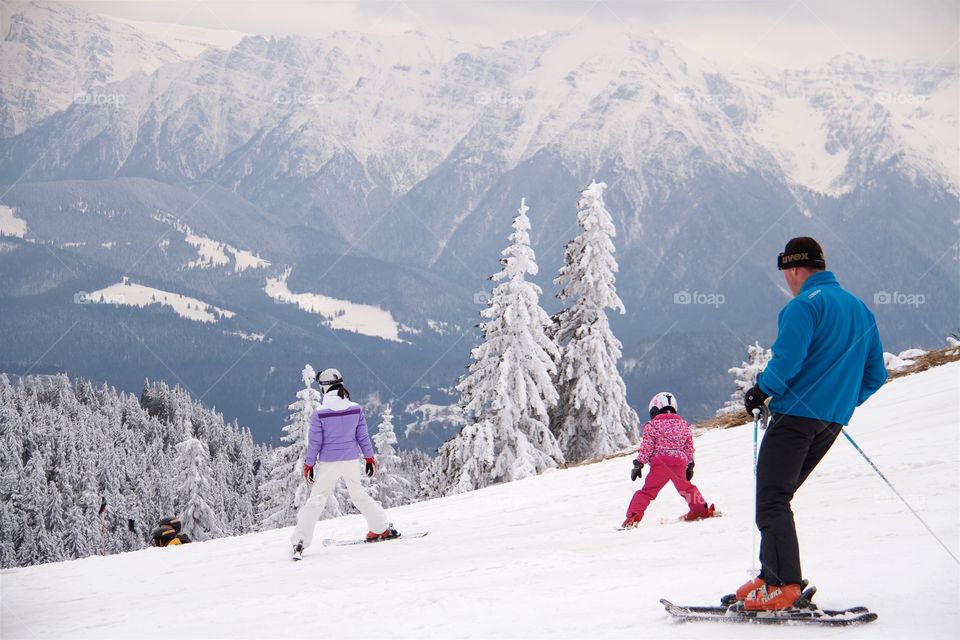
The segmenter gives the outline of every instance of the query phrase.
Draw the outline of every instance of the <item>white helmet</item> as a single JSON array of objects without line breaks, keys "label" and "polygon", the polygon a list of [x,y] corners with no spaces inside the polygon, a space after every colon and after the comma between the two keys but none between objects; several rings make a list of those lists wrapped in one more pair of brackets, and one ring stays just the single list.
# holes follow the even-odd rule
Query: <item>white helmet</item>
[{"label": "white helmet", "polygon": [[343,380],[342,376],[338,370],[334,368],[328,368],[318,373],[316,377],[316,381],[320,387],[322,392],[325,393],[333,386],[337,384],[341,384]]},{"label": "white helmet", "polygon": [[651,420],[657,415],[661,413],[668,412],[677,413],[677,404],[675,396],[668,392],[661,392],[652,397],[648,407]]}]

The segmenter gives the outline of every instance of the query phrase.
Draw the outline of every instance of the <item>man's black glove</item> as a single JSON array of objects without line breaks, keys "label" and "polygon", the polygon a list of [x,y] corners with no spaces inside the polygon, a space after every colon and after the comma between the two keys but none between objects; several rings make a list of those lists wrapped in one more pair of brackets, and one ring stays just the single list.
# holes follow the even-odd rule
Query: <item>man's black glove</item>
[{"label": "man's black glove", "polygon": [[633,467],[631,471],[631,481],[635,481],[642,476],[643,464],[637,460],[633,460]]},{"label": "man's black glove", "polygon": [[687,481],[691,481],[693,477],[694,473],[694,469],[695,463],[690,461],[686,469],[686,477]]},{"label": "man's black glove", "polygon": [[744,404],[747,413],[752,415],[753,410],[761,408],[764,402],[769,396],[763,392],[758,383],[756,384],[745,393]]}]

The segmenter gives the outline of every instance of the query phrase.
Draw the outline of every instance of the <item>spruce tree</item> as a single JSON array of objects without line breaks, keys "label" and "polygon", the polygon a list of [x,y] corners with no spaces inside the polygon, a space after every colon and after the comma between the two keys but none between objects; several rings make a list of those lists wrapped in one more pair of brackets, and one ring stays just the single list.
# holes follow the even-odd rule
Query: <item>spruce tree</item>
[{"label": "spruce tree", "polygon": [[397,438],[394,432],[393,418],[391,409],[388,405],[381,414],[381,421],[377,433],[372,436],[373,443],[377,452],[378,471],[371,484],[371,494],[385,508],[395,507],[411,502],[413,495],[413,486],[409,479],[403,476],[401,466],[402,461],[396,450]]},{"label": "spruce tree", "polygon": [[581,233],[565,246],[564,263],[555,282],[562,287],[557,297],[568,306],[555,317],[556,325],[552,331],[560,351],[557,384],[560,398],[551,426],[568,461],[575,462],[616,452],[638,441],[638,415],[627,403],[625,386],[617,367],[623,347],[612,332],[606,313],[607,308],[624,314],[624,306],[616,292],[615,275],[618,270],[612,239],[616,233],[612,219],[604,204],[603,195],[606,184],[593,181],[579,196],[577,218]]},{"label": "spruce tree", "polygon": [[548,425],[550,411],[558,400],[553,381],[557,349],[544,331],[550,320],[539,304],[540,288],[525,278],[537,275],[538,269],[529,239],[530,223],[525,200],[521,200],[510,237],[511,244],[502,252],[501,270],[490,278],[499,284],[494,288],[487,306],[481,313],[483,320],[479,327],[484,337],[483,343],[471,351],[472,363],[466,376],[459,383],[460,405],[468,422],[460,433],[441,447],[435,464],[422,475],[428,496],[458,493],[534,475],[563,463],[564,457]]},{"label": "spruce tree", "polygon": [[209,454],[206,445],[196,438],[190,438],[177,445],[179,468],[178,482],[180,489],[178,497],[179,513],[184,529],[194,540],[206,540],[224,535],[222,523],[219,516],[210,505],[216,498],[212,490]]},{"label": "spruce tree", "polygon": [[731,367],[727,372],[734,375],[734,381],[735,389],[728,400],[715,414],[719,416],[738,412],[743,410],[745,393],[754,386],[759,375],[765,368],[772,357],[772,351],[761,346],[758,341],[752,345],[748,345],[748,358],[738,367]]},{"label": "spruce tree", "polygon": [[270,464],[270,478],[263,488],[263,503],[260,519],[260,530],[266,530],[295,524],[298,509],[306,502],[310,492],[310,486],[303,481],[303,463],[312,414],[322,401],[321,393],[312,387],[315,377],[314,369],[309,364],[304,367],[301,375],[304,386],[296,395],[298,400],[287,407],[292,411],[288,423],[283,428],[285,435],[280,439],[286,445],[274,450]]}]

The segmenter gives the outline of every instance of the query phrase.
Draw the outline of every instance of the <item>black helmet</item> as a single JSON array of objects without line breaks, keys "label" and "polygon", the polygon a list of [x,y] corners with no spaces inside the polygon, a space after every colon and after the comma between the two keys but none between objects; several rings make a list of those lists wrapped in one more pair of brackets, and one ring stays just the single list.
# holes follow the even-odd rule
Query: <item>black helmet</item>
[{"label": "black helmet", "polygon": [[166,547],[177,535],[177,530],[168,525],[161,525],[151,531],[152,545],[159,547]]},{"label": "black helmet", "polygon": [[175,516],[167,517],[160,520],[159,525],[160,527],[167,526],[172,527],[178,534],[182,529],[182,522],[179,517]]}]

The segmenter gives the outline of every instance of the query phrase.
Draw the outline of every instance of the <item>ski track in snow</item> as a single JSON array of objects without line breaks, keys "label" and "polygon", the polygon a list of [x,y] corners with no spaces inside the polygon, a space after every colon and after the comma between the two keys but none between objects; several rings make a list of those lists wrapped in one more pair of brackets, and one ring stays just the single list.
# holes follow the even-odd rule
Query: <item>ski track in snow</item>
[{"label": "ski track in snow", "polygon": [[[824,608],[866,604],[881,615],[877,623],[844,629],[673,623],[657,601],[661,596],[683,604],[710,604],[743,582],[751,565],[752,495],[752,429],[750,425],[698,436],[696,484],[725,517],[692,524],[659,525],[659,519],[680,516],[686,506],[672,488],[665,488],[637,530],[616,531],[636,483],[629,483],[629,457],[548,473],[522,481],[390,510],[390,517],[401,531],[430,530],[430,536],[369,546],[322,548],[323,537],[354,538],[367,530],[360,515],[321,522],[302,563],[289,561],[290,528],[169,548],[2,571],[2,638],[243,638],[316,636],[327,638],[758,638],[948,638],[958,625],[958,570],[954,563],[842,437],[794,499],[806,576],[820,588],[816,599]],[[960,362],[891,382],[857,412],[848,431],[953,550],[960,551],[957,501]],[[919,616],[913,606],[922,602],[935,616]]]}]

